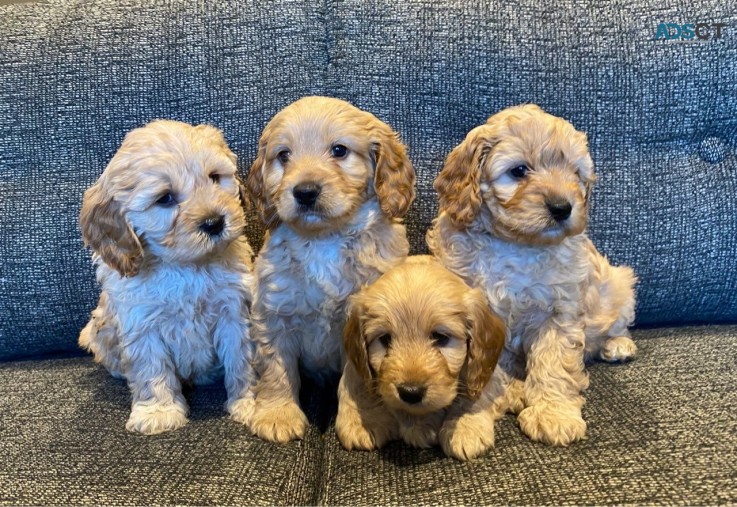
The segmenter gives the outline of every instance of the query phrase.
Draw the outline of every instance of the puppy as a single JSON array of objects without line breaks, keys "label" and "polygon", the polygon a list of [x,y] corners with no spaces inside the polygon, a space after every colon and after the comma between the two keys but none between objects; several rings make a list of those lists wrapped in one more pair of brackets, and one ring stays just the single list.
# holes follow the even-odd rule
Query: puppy
[{"label": "puppy", "polygon": [[492,373],[504,344],[505,330],[502,321],[490,311],[482,290],[469,288],[462,279],[446,270],[431,256],[411,257],[350,298],[350,315],[345,329],[344,338],[347,361],[339,387],[339,407],[335,430],[345,448],[368,450],[381,447],[388,441],[402,438],[406,443],[418,447],[429,447],[439,442],[447,455],[464,460],[480,455],[494,444],[494,423],[504,412],[495,412],[492,393],[500,394],[500,384],[492,380]]},{"label": "puppy", "polygon": [[149,435],[176,429],[186,424],[188,408],[182,393],[182,382],[205,383],[223,375],[228,394],[227,410],[237,419],[247,406],[249,340],[248,335],[248,307],[252,298],[251,249],[242,234],[244,219],[236,176],[236,159],[219,131],[209,125],[191,126],[180,122],[158,120],[129,133],[98,181],[85,193],[80,222],[85,243],[94,250],[93,258],[102,290],[99,303],[79,338],[80,346],[94,354],[95,361],[104,365],[115,377],[126,379],[132,393],[132,410],[126,425],[127,430]]},{"label": "puppy", "polygon": [[306,97],[281,110],[266,126],[259,143],[258,156],[251,168],[247,181],[248,190],[264,221],[270,230],[255,265],[257,288],[252,315],[252,335],[257,347],[254,364],[258,379],[254,387],[255,403],[249,427],[255,434],[269,441],[285,442],[303,436],[307,421],[297,402],[300,385],[299,366],[309,375],[318,379],[340,373],[345,300],[360,286],[372,281],[406,257],[409,247],[404,226],[400,222],[414,198],[415,173],[403,145],[390,127],[373,116],[341,100],[323,97]]},{"label": "puppy", "polygon": [[581,392],[589,385],[583,359],[595,358],[610,362],[630,360],[637,351],[627,329],[634,319],[636,277],[630,267],[613,267],[595,248],[585,233],[589,198],[595,175],[585,136],[568,122],[546,113],[535,104],[509,108],[489,118],[486,124],[473,129],[462,143],[451,152],[433,185],[439,194],[440,212],[426,238],[430,249],[446,267],[486,293],[492,309],[503,318],[510,333],[499,364],[506,374],[506,399],[498,401],[517,413],[521,430],[533,440],[564,446],[584,437],[586,428],[581,412],[584,401]]}]

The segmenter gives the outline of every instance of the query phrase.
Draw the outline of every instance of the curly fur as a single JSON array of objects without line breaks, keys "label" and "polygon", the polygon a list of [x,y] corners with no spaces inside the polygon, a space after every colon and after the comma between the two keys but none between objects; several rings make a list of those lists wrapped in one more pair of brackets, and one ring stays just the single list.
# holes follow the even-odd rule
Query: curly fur
[{"label": "curly fur", "polygon": [[[102,291],[97,308],[79,338],[79,345],[94,354],[95,361],[104,365],[115,377],[126,379],[132,394],[132,410],[125,428],[147,435],[176,429],[186,424],[188,408],[182,393],[182,382],[207,383],[223,376],[228,393],[227,409],[237,420],[249,405],[247,390],[249,383],[248,307],[252,298],[251,249],[242,234],[244,219],[236,176],[236,160],[218,129],[205,125],[194,127],[180,122],[157,120],[130,132],[98,181],[85,194],[80,222],[85,241],[94,251],[93,257]],[[204,221],[223,217],[223,229],[217,234],[207,234],[202,228]],[[157,202],[169,193],[172,202]]]},{"label": "curly fur", "polygon": [[[257,347],[254,365],[258,378],[254,386],[255,404],[250,423],[251,430],[264,439],[281,442],[303,437],[307,422],[298,402],[300,383],[299,368],[317,379],[339,373],[341,365],[341,335],[345,320],[345,304],[349,296],[364,284],[370,283],[407,256],[409,247],[404,226],[399,222],[414,198],[414,170],[396,133],[375,117],[340,100],[322,97],[306,97],[292,104],[278,113],[267,125],[260,140],[258,156],[249,173],[248,189],[270,231],[255,265],[257,284],[252,316],[252,335]],[[311,206],[300,204],[294,191],[306,184],[321,190]],[[347,150],[335,156],[332,148],[339,145]]]},{"label": "curly fur", "polygon": [[[490,311],[482,291],[469,288],[462,279],[448,271],[430,256],[411,257],[350,298],[350,315],[344,333],[347,362],[339,388],[339,407],[335,430],[346,449],[375,449],[399,437],[412,446],[428,447],[439,443],[448,455],[464,460],[480,455],[494,444],[494,423],[501,415],[485,392],[498,390],[501,385],[498,381],[492,386],[491,377],[504,344],[505,330],[502,321]],[[421,399],[403,399],[401,392],[408,387],[421,390]]]},{"label": "curly fur", "polygon": [[[589,385],[584,365],[585,357],[617,362],[632,358],[637,350],[626,329],[634,321],[634,273],[628,266],[612,267],[585,235],[588,196],[595,177],[584,134],[575,130],[567,121],[548,114],[533,104],[505,109],[469,133],[465,141],[452,151],[434,184],[440,199],[440,212],[427,236],[428,246],[443,264],[470,284],[483,289],[492,309],[504,319],[509,332],[499,365],[506,392],[494,402],[504,409],[519,413],[520,427],[530,438],[554,445],[566,445],[585,436],[586,424],[580,413],[584,402],[581,392]],[[555,221],[550,203],[570,203],[570,217]],[[522,166],[528,170],[520,179],[513,169]]]}]

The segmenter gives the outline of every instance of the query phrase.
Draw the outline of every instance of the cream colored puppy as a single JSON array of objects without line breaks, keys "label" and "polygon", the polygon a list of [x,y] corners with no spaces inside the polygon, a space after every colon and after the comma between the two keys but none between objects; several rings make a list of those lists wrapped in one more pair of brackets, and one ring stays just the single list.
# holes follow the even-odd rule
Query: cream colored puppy
[{"label": "cream colored puppy", "polygon": [[158,120],[130,132],[98,181],[85,193],[80,222],[85,242],[95,251],[93,257],[102,291],[97,308],[79,338],[79,345],[94,354],[95,361],[104,365],[115,377],[127,379],[132,395],[132,410],[125,428],[148,435],[176,429],[187,423],[188,406],[182,394],[182,382],[202,383],[223,376],[228,394],[227,410],[235,417],[248,408],[247,396],[249,368],[248,307],[252,299],[251,250],[243,235],[244,217],[239,196],[240,185],[236,178],[236,158],[217,129],[207,125],[194,126],[174,121]]},{"label": "cream colored puppy", "polygon": [[586,234],[588,200],[595,177],[585,135],[564,120],[546,113],[535,104],[509,108],[489,118],[486,124],[473,129],[450,154],[434,185],[439,194],[440,212],[427,236],[428,246],[446,267],[486,293],[492,309],[504,319],[510,333],[499,363],[506,375],[507,395],[497,402],[518,413],[521,430],[533,440],[564,446],[584,437],[587,428],[581,412],[584,400],[580,392],[589,385],[583,362],[586,356],[612,362],[632,359],[637,349],[627,330],[634,319],[636,277],[630,267],[613,267],[595,248]]},{"label": "cream colored puppy", "polygon": [[258,378],[254,388],[255,402],[252,415],[245,420],[256,435],[268,440],[282,442],[303,436],[307,421],[298,403],[300,367],[309,375],[317,378],[340,373],[342,333],[345,322],[345,306],[348,296],[403,260],[409,249],[405,228],[400,222],[414,198],[415,173],[403,145],[394,131],[374,116],[341,100],[323,97],[306,97],[286,107],[267,124],[259,143],[258,156],[248,176],[248,189],[270,231],[255,265],[257,287],[252,316],[252,335],[257,347],[254,365]]},{"label": "cream colored puppy", "polygon": [[346,449],[376,449],[389,441],[401,438],[408,444],[419,447],[429,447],[439,443],[448,455],[464,460],[480,455],[494,445],[494,423],[504,412],[495,410],[492,393],[501,394],[501,383],[490,380],[504,343],[505,331],[502,321],[490,311],[482,291],[470,288],[461,278],[449,272],[430,256],[411,257],[350,298],[350,315],[344,334],[347,362],[339,388],[339,407],[335,430]]}]

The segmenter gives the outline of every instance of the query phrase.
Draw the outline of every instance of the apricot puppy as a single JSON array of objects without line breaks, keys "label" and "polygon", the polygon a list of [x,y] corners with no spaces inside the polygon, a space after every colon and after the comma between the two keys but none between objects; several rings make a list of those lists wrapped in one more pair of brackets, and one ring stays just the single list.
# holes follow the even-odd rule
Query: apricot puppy
[{"label": "apricot puppy", "polygon": [[158,120],[130,132],[97,182],[85,192],[80,221],[85,243],[91,247],[102,291],[97,308],[78,338],[81,347],[93,353],[95,361],[104,365],[115,377],[127,379],[132,395],[132,410],[126,426],[127,430],[149,435],[177,429],[187,423],[188,406],[182,394],[182,382],[206,383],[223,376],[228,394],[227,410],[238,420],[248,410],[249,360],[250,352],[248,309],[252,298],[251,249],[243,235],[244,217],[240,199],[240,184],[236,177],[236,157],[228,148],[221,132],[208,125],[193,126],[176,121]]},{"label": "apricot puppy", "polygon": [[257,347],[254,362],[257,378],[253,389],[255,404],[247,423],[255,434],[269,441],[283,442],[302,437],[308,422],[299,405],[300,371],[318,379],[339,374],[341,368],[342,338],[347,298],[364,284],[370,283],[407,256],[409,249],[405,228],[401,221],[414,198],[415,173],[406,151],[396,132],[373,115],[338,99],[323,97],[305,97],[284,108],[265,127],[259,143],[258,156],[251,168],[247,181],[249,192],[270,232],[255,264],[257,287],[252,316],[252,335]]},{"label": "apricot puppy", "polygon": [[350,298],[350,315],[344,333],[347,360],[339,388],[339,407],[335,430],[346,449],[376,449],[391,440],[402,439],[411,446],[429,447],[440,443],[446,454],[465,461],[478,456],[494,445],[494,424],[501,414],[493,403],[499,392],[500,384],[491,378],[503,345],[505,333],[503,322],[490,311],[482,292],[468,287],[461,278],[449,272],[429,255],[410,258]]},{"label": "apricot puppy", "polygon": [[613,267],[596,249],[586,234],[588,203],[595,176],[586,136],[563,119],[548,114],[534,104],[508,108],[489,118],[486,124],[473,129],[449,155],[434,184],[439,196],[440,212],[427,236],[428,245],[444,266],[484,292],[493,310],[503,318],[510,333],[499,364],[505,375],[506,395],[498,402],[518,414],[521,430],[532,439],[562,447],[584,437],[587,428],[581,412],[584,401],[581,393],[589,384],[584,365],[585,356],[611,362],[632,359],[637,349],[627,330],[634,319],[636,277],[629,266]]}]

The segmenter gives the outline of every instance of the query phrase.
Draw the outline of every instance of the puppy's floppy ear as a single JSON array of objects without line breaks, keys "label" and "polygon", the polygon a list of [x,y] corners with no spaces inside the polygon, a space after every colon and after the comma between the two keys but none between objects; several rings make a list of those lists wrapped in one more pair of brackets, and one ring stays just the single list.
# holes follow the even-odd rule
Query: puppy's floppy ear
[{"label": "puppy's floppy ear", "polygon": [[578,165],[579,171],[579,176],[585,187],[584,196],[584,203],[588,206],[590,202],[590,198],[592,190],[597,178],[595,173],[594,164],[589,151],[588,150],[588,138],[586,134],[580,133],[582,137],[582,142],[586,147],[587,150],[585,155]]},{"label": "puppy's floppy ear", "polygon": [[455,225],[463,227],[468,226],[478,214],[481,206],[480,184],[481,160],[490,147],[482,134],[483,126],[473,129],[461,143],[453,149],[446,159],[444,167],[434,181],[433,186],[438,193],[440,210],[446,212]]},{"label": "puppy's floppy ear", "polygon": [[468,292],[465,299],[468,310],[468,317],[469,339],[467,361],[465,367],[465,381],[468,397],[474,400],[480,396],[485,386],[490,380],[504,345],[506,333],[505,325],[499,317],[491,311],[484,295],[479,289],[473,289]]},{"label": "puppy's floppy ear", "polygon": [[235,180],[238,189],[239,199],[240,197],[241,206],[246,209],[250,208],[251,204],[245,184],[240,176],[236,175]]},{"label": "puppy's floppy ear", "polygon": [[391,218],[401,218],[406,214],[415,197],[415,172],[412,164],[408,156],[406,147],[399,139],[398,134],[387,125],[374,117],[373,134],[373,140],[371,148],[371,156],[375,166],[374,187],[382,211]]},{"label": "puppy's floppy ear", "polygon": [[360,322],[361,306],[353,296],[349,301],[349,315],[344,330],[343,336],[344,346],[347,358],[353,365],[368,386],[373,378],[369,364],[365,338],[362,331]]},{"label": "puppy's floppy ear", "polygon": [[82,209],[80,215],[80,226],[86,246],[91,247],[101,258],[105,263],[119,272],[123,276],[133,276],[137,274],[143,261],[143,251],[140,241],[123,215],[121,206],[103,187],[103,183],[99,181],[85,192]]},{"label": "puppy's floppy ear", "polygon": [[266,170],[266,142],[263,138],[267,135],[266,130],[259,144],[258,154],[249,171],[246,182],[246,186],[251,200],[258,212],[267,229],[275,227],[279,222],[276,208],[269,193],[264,178],[264,173]]}]

